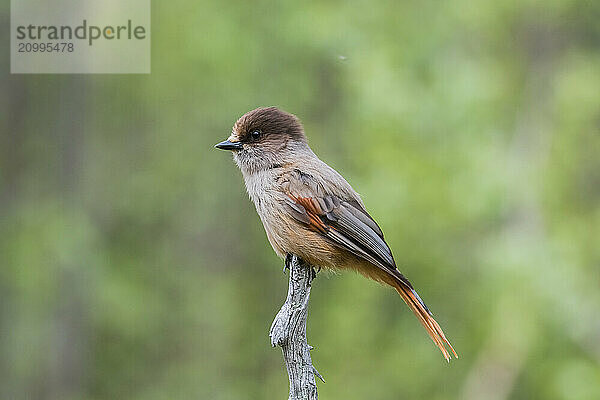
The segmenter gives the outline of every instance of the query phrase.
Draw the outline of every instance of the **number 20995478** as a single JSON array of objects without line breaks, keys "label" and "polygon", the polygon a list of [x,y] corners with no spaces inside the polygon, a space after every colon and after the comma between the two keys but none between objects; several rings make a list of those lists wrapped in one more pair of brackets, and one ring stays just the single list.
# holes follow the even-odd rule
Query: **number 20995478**
[{"label": "number 20995478", "polygon": [[30,42],[24,43],[22,42],[17,44],[17,51],[20,53],[41,53],[45,52],[50,53],[56,52],[54,53],[74,52],[74,44],[66,42],[56,43],[28,43]]}]

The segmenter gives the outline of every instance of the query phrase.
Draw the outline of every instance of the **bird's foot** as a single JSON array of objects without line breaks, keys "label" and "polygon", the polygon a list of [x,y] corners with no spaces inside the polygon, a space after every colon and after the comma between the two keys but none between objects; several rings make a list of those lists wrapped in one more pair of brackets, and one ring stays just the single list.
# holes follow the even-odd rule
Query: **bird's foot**
[{"label": "bird's foot", "polygon": [[318,273],[320,273],[322,268],[319,265],[318,269],[314,269],[316,268],[311,266],[311,280],[315,279]]},{"label": "bird's foot", "polygon": [[290,264],[291,264],[293,260],[293,256],[291,254],[287,254],[284,262],[283,273],[285,274],[287,270],[291,269],[290,268]]}]

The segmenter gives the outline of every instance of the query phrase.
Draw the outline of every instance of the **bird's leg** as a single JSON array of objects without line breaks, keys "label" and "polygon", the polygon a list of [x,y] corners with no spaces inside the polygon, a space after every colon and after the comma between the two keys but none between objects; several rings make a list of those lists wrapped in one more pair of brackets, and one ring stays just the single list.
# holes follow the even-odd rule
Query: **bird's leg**
[{"label": "bird's leg", "polygon": [[314,269],[316,268],[311,266],[311,270],[312,274],[311,281],[316,278],[317,274],[321,272],[322,267],[316,267],[319,269]]},{"label": "bird's leg", "polygon": [[293,260],[292,255],[288,253],[286,256],[284,263],[283,272],[284,274],[287,272],[285,271],[290,269],[290,266]]}]

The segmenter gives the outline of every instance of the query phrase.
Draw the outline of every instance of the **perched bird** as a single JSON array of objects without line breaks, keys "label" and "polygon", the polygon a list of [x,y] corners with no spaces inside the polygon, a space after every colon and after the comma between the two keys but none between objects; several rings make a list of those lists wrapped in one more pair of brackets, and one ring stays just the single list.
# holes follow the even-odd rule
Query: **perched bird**
[{"label": "perched bird", "polygon": [[263,224],[270,243],[278,256],[296,255],[313,266],[334,270],[352,269],[378,282],[392,286],[412,310],[447,360],[451,358],[449,350],[458,357],[438,323],[406,277],[400,273],[380,228],[367,212],[359,195],[341,175],[315,155],[309,146],[301,123],[296,116],[274,107],[251,110],[237,120],[228,139],[216,145],[217,149],[230,150],[244,177],[246,188]]}]

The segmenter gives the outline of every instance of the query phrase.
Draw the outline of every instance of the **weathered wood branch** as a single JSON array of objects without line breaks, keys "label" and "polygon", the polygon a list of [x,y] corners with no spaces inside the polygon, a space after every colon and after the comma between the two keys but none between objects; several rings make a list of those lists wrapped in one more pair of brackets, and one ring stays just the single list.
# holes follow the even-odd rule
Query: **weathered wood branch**
[{"label": "weathered wood branch", "polygon": [[299,257],[288,255],[285,262],[285,267],[290,269],[288,294],[285,302],[276,316],[270,330],[271,345],[282,347],[283,355],[289,378],[289,400],[314,400],[318,399],[315,375],[324,380],[312,365],[310,353],[312,347],[308,345],[306,335],[306,327],[311,283],[315,276],[315,272],[312,266],[304,263]]}]

